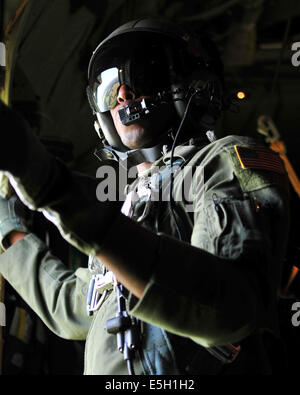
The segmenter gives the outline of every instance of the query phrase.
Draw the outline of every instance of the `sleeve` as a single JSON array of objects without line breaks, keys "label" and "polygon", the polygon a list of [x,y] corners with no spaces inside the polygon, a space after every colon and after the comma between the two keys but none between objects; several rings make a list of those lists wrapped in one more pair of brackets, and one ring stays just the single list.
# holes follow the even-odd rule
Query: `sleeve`
[{"label": "sleeve", "polygon": [[154,324],[179,335],[189,337],[198,343],[206,347],[238,342],[257,329],[264,328],[277,332],[276,295],[285,248],[288,225],[288,219],[286,214],[287,202],[286,189],[281,188],[283,176],[278,177],[271,172],[252,170],[246,172],[250,182],[245,186],[239,172],[238,164],[230,160],[231,153],[224,149],[205,166],[203,188],[199,190],[199,178],[194,186],[197,193],[194,194],[194,224],[190,243],[185,243],[165,235],[160,235],[160,246],[153,274],[140,301],[131,296],[129,306],[132,314],[147,322]]},{"label": "sleeve", "polygon": [[79,268],[74,272],[66,269],[65,265],[49,251],[49,248],[37,237],[33,234],[29,234],[6,250],[0,257],[0,271],[4,277],[16,290],[20,295],[52,331],[59,336],[71,340],[85,340],[92,319],[87,316],[85,306],[85,298],[87,287],[88,269]]}]

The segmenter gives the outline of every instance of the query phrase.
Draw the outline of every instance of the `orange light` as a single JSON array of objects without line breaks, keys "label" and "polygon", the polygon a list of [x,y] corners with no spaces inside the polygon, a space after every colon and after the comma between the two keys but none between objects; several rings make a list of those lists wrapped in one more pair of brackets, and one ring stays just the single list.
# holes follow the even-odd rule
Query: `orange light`
[{"label": "orange light", "polygon": [[288,294],[288,290],[292,283],[295,279],[295,278],[299,271],[299,268],[295,266],[293,266],[291,272],[290,276],[288,280],[288,282],[285,289],[284,290],[284,294]]},{"label": "orange light", "polygon": [[243,100],[246,96],[245,92],[241,91],[238,91],[237,94],[237,98],[241,100]]}]

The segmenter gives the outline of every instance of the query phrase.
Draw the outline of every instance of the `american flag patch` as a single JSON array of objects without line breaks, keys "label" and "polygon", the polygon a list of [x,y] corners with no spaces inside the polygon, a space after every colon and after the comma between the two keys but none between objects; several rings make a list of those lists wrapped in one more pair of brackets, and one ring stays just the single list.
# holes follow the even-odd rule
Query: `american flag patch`
[{"label": "american flag patch", "polygon": [[235,145],[234,147],[240,163],[243,169],[248,169],[252,168],[266,170],[276,172],[282,174],[286,173],[282,162],[278,154],[270,150],[261,148],[253,148]]}]

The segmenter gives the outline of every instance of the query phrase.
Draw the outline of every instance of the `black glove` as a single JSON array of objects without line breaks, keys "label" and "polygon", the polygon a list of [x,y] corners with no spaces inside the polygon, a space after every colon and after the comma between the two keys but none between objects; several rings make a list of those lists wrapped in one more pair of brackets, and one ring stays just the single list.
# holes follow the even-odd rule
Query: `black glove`
[{"label": "black glove", "polygon": [[19,114],[8,107],[0,100],[0,110],[1,130],[0,163],[1,170],[5,170],[10,172],[16,176],[22,175],[24,168],[24,161],[28,160],[28,145],[31,144],[31,135],[28,131],[28,126]]},{"label": "black glove", "polygon": [[[41,195],[51,176],[54,169],[54,165],[55,159],[49,155],[46,149],[31,130],[29,126],[19,114],[5,105],[0,100],[0,114],[2,137],[0,149],[0,170],[6,171],[9,178],[10,175],[24,182],[30,190],[30,196],[33,200],[31,205],[35,208],[39,205],[39,201],[42,197]],[[48,193],[46,187],[45,193]]]},{"label": "black glove", "polygon": [[9,246],[9,244],[6,237],[13,231],[17,231],[27,233],[31,232],[29,229],[32,223],[32,213],[20,200],[15,194],[7,200],[1,197],[0,198],[0,243],[3,250],[6,250]]},{"label": "black glove", "polygon": [[[61,162],[48,153],[45,148],[21,117],[3,104],[1,104],[0,109],[1,128],[4,132],[0,155],[0,170],[5,170],[11,184],[21,199],[30,209],[42,211],[48,219],[52,221],[59,229],[63,237],[77,248],[87,254],[95,254],[101,250],[101,243],[113,221],[120,214],[121,202],[99,202],[96,197],[96,190],[100,180],[81,174],[73,173]],[[97,224],[96,228],[93,224]]]}]

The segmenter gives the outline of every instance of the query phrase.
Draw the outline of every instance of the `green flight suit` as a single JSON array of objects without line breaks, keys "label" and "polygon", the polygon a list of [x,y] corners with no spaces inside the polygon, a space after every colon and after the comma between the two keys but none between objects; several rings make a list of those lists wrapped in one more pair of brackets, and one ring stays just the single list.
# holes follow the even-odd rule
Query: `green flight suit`
[{"label": "green flight suit", "polygon": [[[248,160],[238,154],[235,146],[248,149],[248,154],[258,155],[265,150],[249,137],[228,136],[202,147],[186,145],[177,147],[175,154],[178,166],[189,171],[175,173],[173,190],[175,213],[183,240],[178,242],[178,235],[168,202],[149,199],[149,193],[131,203],[132,217],[143,225],[162,235],[156,262],[153,262],[153,275],[140,301],[130,295],[128,301],[129,312],[146,323],[143,335],[141,352],[136,355],[135,368],[137,374],[222,373],[222,366],[202,348],[236,342],[242,344],[241,354],[230,367],[232,372],[269,373],[270,369],[264,355],[258,330],[262,328],[278,334],[276,294],[279,285],[288,232],[288,181],[277,163],[265,164],[264,159],[259,158],[250,166],[243,168],[242,163]],[[91,276],[87,269],[79,269],[74,273],[66,270],[64,266],[36,236],[30,234],[7,250],[0,258],[0,271],[51,330],[60,336],[71,339],[87,339],[85,357],[85,374],[127,374],[126,364],[116,347],[116,336],[107,334],[104,328],[107,320],[116,315],[116,294],[112,290],[93,319],[86,316],[85,299],[88,283]],[[129,187],[128,192],[136,193],[139,184],[151,190],[151,168]],[[127,236],[116,223],[110,234],[115,234],[115,248],[119,248],[117,241]],[[171,154],[166,154],[151,167],[167,164]],[[158,327],[163,328],[156,344],[152,329]],[[136,246],[145,250],[147,255],[147,246]],[[184,186],[187,177],[190,181]],[[201,171],[195,171],[201,165]]]}]

